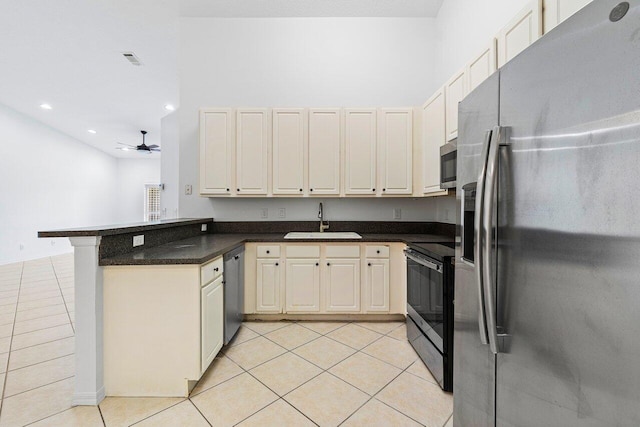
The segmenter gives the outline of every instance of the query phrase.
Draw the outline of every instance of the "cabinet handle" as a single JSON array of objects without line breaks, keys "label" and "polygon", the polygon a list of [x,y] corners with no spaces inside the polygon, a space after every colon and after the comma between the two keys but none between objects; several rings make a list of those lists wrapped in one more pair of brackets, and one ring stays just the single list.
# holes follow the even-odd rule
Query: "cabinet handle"
[{"label": "cabinet handle", "polygon": [[376,250],[377,254],[380,254],[380,250]]},{"label": "cabinet handle", "polygon": [[270,250],[266,250],[266,253],[269,254],[270,252]]},{"label": "cabinet handle", "polygon": [[330,266],[330,263],[327,263],[327,266]]},{"label": "cabinet handle", "polygon": [[238,187],[237,189],[238,193],[240,190]]},{"label": "cabinet handle", "polygon": [[302,192],[303,190],[304,189],[300,188],[299,191]]},{"label": "cabinet handle", "polygon": [[280,264],[276,262],[275,265],[276,266],[278,266]]},{"label": "cabinet handle", "polygon": [[230,190],[231,189],[227,188],[226,191],[229,192]]},{"label": "cabinet handle", "polygon": [[214,270],[216,272],[220,269],[217,267],[215,267]]},{"label": "cabinet handle", "polygon": [[374,187],[372,190],[374,193],[376,191]]},{"label": "cabinet handle", "polygon": [[319,263],[316,262],[315,265],[318,266],[319,266]]},{"label": "cabinet handle", "polygon": [[233,257],[235,258],[233,259],[238,260],[239,258],[239,256],[237,255]]},{"label": "cabinet handle", "polygon": [[310,191],[313,192],[313,188],[311,188]]},{"label": "cabinet handle", "polygon": [[386,191],[386,187],[385,189],[384,187],[382,191],[385,192]]},{"label": "cabinet handle", "polygon": [[371,266],[371,263],[368,263],[368,266]]}]

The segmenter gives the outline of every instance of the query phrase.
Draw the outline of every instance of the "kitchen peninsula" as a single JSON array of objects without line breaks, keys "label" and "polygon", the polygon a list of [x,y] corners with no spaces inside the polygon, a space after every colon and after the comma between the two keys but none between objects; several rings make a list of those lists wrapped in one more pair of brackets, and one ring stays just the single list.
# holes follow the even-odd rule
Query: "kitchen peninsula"
[{"label": "kitchen peninsula", "polygon": [[[39,237],[69,237],[75,250],[76,362],[74,405],[96,405],[107,395],[134,396],[185,396],[207,368],[204,339],[201,330],[207,323],[201,315],[201,304],[205,297],[204,284],[222,279],[221,256],[244,245],[247,251],[244,316],[255,318],[284,319],[311,316],[315,318],[376,320],[404,316],[406,308],[406,273],[402,250],[408,242],[452,242],[454,229],[451,224],[386,222],[331,222],[331,231],[354,231],[360,233],[362,239],[285,239],[286,232],[315,230],[317,222],[269,222],[251,223],[215,222],[210,218],[202,218],[39,232]],[[346,266],[359,277],[362,269],[363,285],[368,274],[366,269],[382,265],[378,271],[385,272],[386,294],[379,292],[382,303],[377,309],[365,304],[366,288],[354,287],[351,293],[342,293],[342,287],[325,283],[325,277],[342,277],[344,270],[333,270],[333,260],[345,260],[349,263],[334,263],[339,267]],[[306,271],[311,272],[318,306],[295,307],[290,305],[293,296],[286,294],[286,277],[304,277]],[[335,307],[327,302],[352,295],[358,303],[351,307]],[[261,296],[270,289],[276,305],[260,306]],[[259,276],[280,264],[284,268],[263,283]],[[153,334],[138,323],[145,322],[158,330]],[[332,300],[326,289],[337,290]],[[146,374],[141,367],[150,366]]]}]

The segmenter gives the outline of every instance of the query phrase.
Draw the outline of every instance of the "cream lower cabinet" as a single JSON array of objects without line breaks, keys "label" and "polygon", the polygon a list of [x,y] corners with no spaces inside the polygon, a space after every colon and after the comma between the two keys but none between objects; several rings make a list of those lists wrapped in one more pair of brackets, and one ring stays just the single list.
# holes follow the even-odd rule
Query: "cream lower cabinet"
[{"label": "cream lower cabinet", "polygon": [[221,348],[223,336],[223,301],[224,287],[222,283],[223,261],[220,257],[202,265],[107,266],[103,268],[104,374],[105,394],[111,396],[186,397]]},{"label": "cream lower cabinet", "polygon": [[[403,252],[404,244],[400,243],[377,244],[325,243],[314,245],[279,243],[246,243],[245,248],[245,313],[258,315],[289,314],[386,314],[406,314],[406,264]],[[278,256],[267,260],[257,256]],[[286,264],[284,271],[275,263]],[[270,254],[265,254],[268,247]]]},{"label": "cream lower cabinet", "polygon": [[256,292],[256,312],[269,313],[281,313],[283,308],[281,298],[281,263],[278,254],[278,258],[258,258],[256,264]]},{"label": "cream lower cabinet", "polygon": [[285,308],[286,312],[320,312],[320,245],[285,245],[286,260],[285,287]]},{"label": "cream lower cabinet", "polygon": [[337,245],[325,245],[325,259],[323,260],[322,281],[322,287],[324,291],[325,299],[325,303],[324,310],[328,312],[361,312],[361,284],[360,267],[361,263],[360,254],[360,247],[355,245],[351,246]]},{"label": "cream lower cabinet", "polygon": [[204,373],[223,345],[224,306],[223,289],[223,277],[220,276],[201,289],[201,370]]}]

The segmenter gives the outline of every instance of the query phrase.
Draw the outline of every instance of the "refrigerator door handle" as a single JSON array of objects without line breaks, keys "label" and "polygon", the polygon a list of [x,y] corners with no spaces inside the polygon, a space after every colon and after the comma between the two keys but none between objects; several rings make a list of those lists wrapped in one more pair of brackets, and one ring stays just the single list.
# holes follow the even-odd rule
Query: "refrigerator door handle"
[{"label": "refrigerator door handle", "polygon": [[494,200],[498,174],[497,166],[499,151],[499,146],[502,145],[505,134],[505,128],[498,126],[494,128],[487,158],[483,210],[481,227],[483,236],[482,247],[483,256],[482,261],[483,267],[482,267],[486,317],[488,337],[490,349],[494,354],[500,353],[498,342],[497,320],[496,297],[494,290],[494,279],[495,275],[492,268],[491,254],[494,241],[493,239],[492,224],[494,209]]},{"label": "refrigerator door handle", "polygon": [[[479,317],[479,329],[481,342],[485,345],[489,344],[486,318],[484,293],[483,252],[482,244],[483,240],[483,229],[482,225],[485,200],[485,184],[489,149],[492,138],[492,130],[486,132],[481,155],[482,165],[481,171],[477,181],[476,190],[474,229],[474,235],[475,239],[474,248],[474,266],[476,281],[478,287]],[[462,200],[463,205],[465,200]]]}]

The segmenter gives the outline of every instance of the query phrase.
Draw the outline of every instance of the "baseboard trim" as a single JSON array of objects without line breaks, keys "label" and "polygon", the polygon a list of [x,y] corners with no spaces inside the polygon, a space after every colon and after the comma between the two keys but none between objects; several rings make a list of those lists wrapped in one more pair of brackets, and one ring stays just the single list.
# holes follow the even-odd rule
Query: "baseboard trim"
[{"label": "baseboard trim", "polygon": [[74,393],[73,398],[72,404],[75,406],[97,406],[105,397],[105,391],[103,386],[96,392],[88,392]]}]

